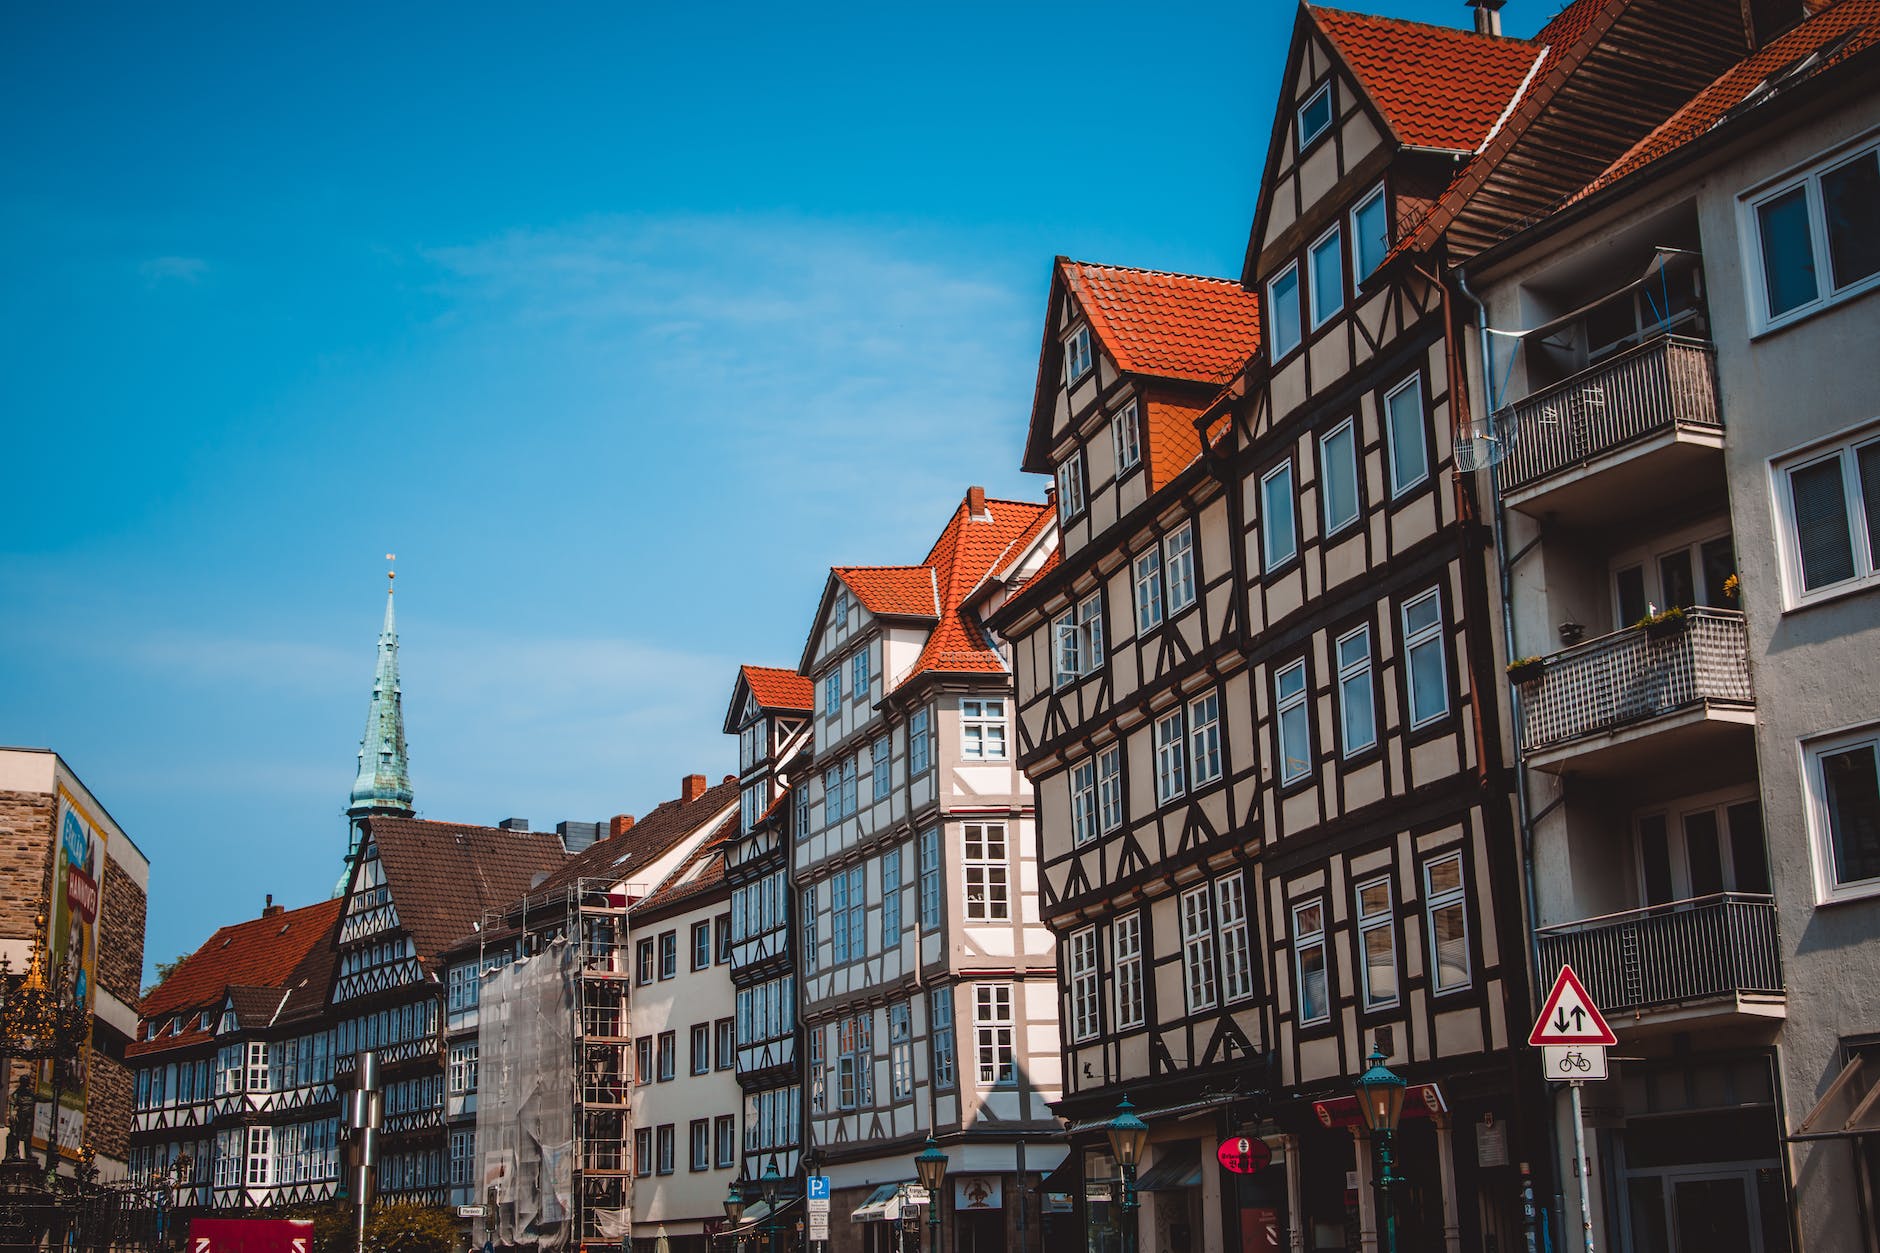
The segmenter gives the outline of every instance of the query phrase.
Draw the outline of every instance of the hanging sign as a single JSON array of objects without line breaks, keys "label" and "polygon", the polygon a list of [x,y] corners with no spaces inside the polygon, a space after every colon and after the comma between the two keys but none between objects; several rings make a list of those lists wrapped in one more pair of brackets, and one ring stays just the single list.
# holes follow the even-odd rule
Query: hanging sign
[{"label": "hanging sign", "polygon": [[1528,1039],[1530,1046],[1565,1045],[1588,1045],[1609,1046],[1618,1044],[1616,1036],[1569,965],[1563,964]]},{"label": "hanging sign", "polygon": [[1262,1139],[1243,1137],[1230,1137],[1222,1141],[1217,1151],[1217,1159],[1223,1169],[1235,1174],[1254,1174],[1270,1164],[1272,1156],[1270,1147]]}]

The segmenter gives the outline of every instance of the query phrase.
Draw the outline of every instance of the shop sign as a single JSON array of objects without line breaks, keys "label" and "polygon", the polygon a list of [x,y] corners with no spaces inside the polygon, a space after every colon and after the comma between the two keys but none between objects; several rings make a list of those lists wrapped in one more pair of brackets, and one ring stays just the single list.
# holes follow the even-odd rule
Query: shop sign
[{"label": "shop sign", "polygon": [[1254,1174],[1271,1164],[1271,1150],[1264,1140],[1244,1136],[1228,1138],[1222,1141],[1217,1151],[1217,1158],[1223,1169],[1235,1174]]},{"label": "shop sign", "polygon": [[1043,1202],[1043,1214],[1069,1214],[1074,1212],[1074,1199],[1072,1194],[1068,1192],[1045,1192]]},{"label": "shop sign", "polygon": [[1002,1180],[996,1176],[967,1176],[954,1179],[956,1211],[977,1211],[996,1210],[1002,1207]]},{"label": "shop sign", "polygon": [[1476,1144],[1478,1167],[1508,1166],[1507,1124],[1497,1120],[1492,1113],[1485,1113],[1481,1121],[1476,1126]]},{"label": "shop sign", "polygon": [[[1438,1086],[1433,1084],[1412,1084],[1407,1088],[1401,1114],[1402,1118],[1424,1118],[1448,1112],[1447,1106]],[[1315,1103],[1313,1108],[1316,1116],[1325,1128],[1338,1128],[1360,1126],[1363,1120],[1356,1095],[1337,1097]]]},{"label": "shop sign", "polygon": [[1085,1189],[1086,1201],[1091,1202],[1110,1202],[1112,1198],[1112,1185],[1108,1182],[1092,1182],[1086,1184]]}]

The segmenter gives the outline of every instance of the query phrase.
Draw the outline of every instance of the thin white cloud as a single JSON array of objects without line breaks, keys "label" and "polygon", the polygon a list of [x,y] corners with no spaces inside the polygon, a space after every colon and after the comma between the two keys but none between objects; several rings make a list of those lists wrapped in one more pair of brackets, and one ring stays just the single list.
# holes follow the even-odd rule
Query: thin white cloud
[{"label": "thin white cloud", "polygon": [[198,283],[208,269],[208,261],[199,257],[172,255],[164,255],[145,260],[138,267],[140,275],[152,286],[167,281],[178,281],[191,284]]}]

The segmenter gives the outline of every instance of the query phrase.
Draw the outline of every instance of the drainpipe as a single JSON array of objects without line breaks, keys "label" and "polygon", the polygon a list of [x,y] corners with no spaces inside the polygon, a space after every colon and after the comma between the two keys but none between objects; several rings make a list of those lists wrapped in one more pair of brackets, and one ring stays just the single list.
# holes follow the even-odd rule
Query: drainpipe
[{"label": "drainpipe", "polygon": [[[1530,1012],[1535,1012],[1540,994],[1541,962],[1537,931],[1538,921],[1536,882],[1533,854],[1534,836],[1520,716],[1511,716],[1518,829],[1523,873],[1529,957],[1533,977],[1529,980]],[[1517,656],[1512,609],[1512,575],[1505,534],[1505,511],[1499,480],[1499,461],[1492,458],[1488,467],[1492,508],[1493,536],[1496,551],[1504,647],[1510,660]],[[1489,435],[1496,434],[1491,349],[1486,305],[1470,288],[1467,270],[1459,266],[1454,269],[1458,290],[1475,309],[1474,319],[1484,384],[1483,409]],[[1563,1196],[1565,1185],[1558,1154],[1553,1151],[1557,1136],[1555,1103],[1543,1082],[1548,1129],[1547,1154],[1555,1166],[1555,1198]]]}]

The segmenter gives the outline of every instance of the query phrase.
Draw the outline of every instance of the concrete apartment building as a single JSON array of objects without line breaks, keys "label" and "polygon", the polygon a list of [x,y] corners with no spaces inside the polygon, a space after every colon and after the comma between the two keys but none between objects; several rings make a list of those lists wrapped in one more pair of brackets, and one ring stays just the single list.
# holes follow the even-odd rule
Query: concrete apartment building
[{"label": "concrete apartment building", "polygon": [[[1753,48],[1534,225],[1477,253],[1464,272],[1486,305],[1488,334],[1473,344],[1483,404],[1482,454],[1500,494],[1513,630],[1516,703],[1534,864],[1539,980],[1570,961],[1620,1035],[1611,1080],[1587,1089],[1594,1233],[1618,1250],[1875,1250],[1880,1208],[1880,793],[1880,422],[1867,361],[1880,338],[1880,254],[1871,243],[1880,221],[1879,5],[1848,0],[1833,5],[1751,5],[1752,24],[1732,37]],[[1560,1161],[1573,1161],[1564,1098],[1554,1111]],[[1567,1230],[1580,1223],[1571,1174],[1562,1176]],[[1704,23],[1741,22],[1735,6],[1704,6]],[[1685,14],[1685,40],[1710,37]]]},{"label": "concrete apartment building", "polygon": [[1046,560],[1053,523],[1050,506],[990,499],[974,488],[958,506],[924,561],[910,566],[833,568],[798,670],[815,688],[813,757],[806,778],[793,788],[792,882],[798,897],[798,975],[807,1071],[805,1160],[832,1180],[831,1253],[895,1248],[902,1189],[916,1180],[913,1158],[932,1134],[951,1159],[950,1188],[982,1199],[977,1207],[941,1196],[952,1248],[1036,1247],[1041,1234],[1039,1182],[1063,1157],[1058,1125],[1048,1107],[1060,1094],[1057,981],[1052,940],[1039,919],[1031,793],[1013,755],[1010,663],[981,618]]},{"label": "concrete apartment building", "polygon": [[[34,1150],[43,1156],[56,1143],[58,1169],[69,1175],[82,1143],[91,1146],[102,1178],[120,1178],[125,1173],[135,1093],[125,1051],[138,1036],[137,1008],[143,967],[149,860],[59,754],[46,749],[0,748],[0,954],[15,974],[30,972],[37,957],[40,977],[55,995],[89,1008],[89,1038],[73,1063],[55,1073],[53,1066],[42,1066],[35,1088]],[[10,1095],[26,1063],[0,1058],[0,1090]]]}]

